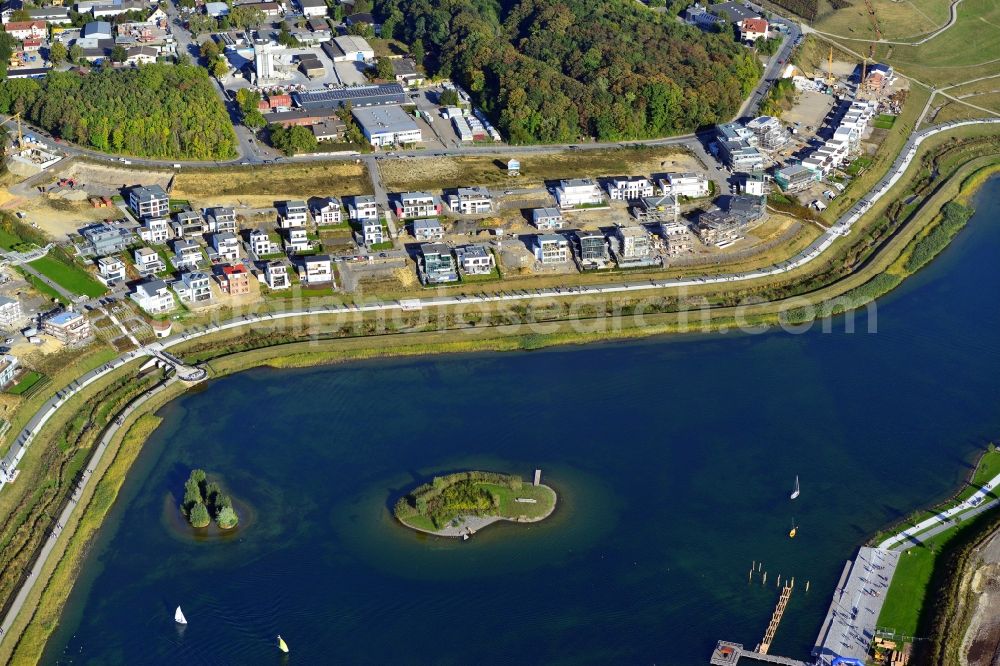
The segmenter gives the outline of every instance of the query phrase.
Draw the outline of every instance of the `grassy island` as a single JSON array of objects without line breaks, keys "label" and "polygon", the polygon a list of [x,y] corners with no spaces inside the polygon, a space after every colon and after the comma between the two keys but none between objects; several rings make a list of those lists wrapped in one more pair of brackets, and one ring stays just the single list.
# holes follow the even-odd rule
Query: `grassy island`
[{"label": "grassy island", "polygon": [[524,484],[520,476],[480,471],[467,471],[436,477],[428,484],[421,485],[399,499],[394,507],[394,515],[401,523],[410,528],[442,536],[460,537],[465,536],[486,525],[502,520],[517,522],[536,522],[547,518],[554,510],[557,498],[555,492],[549,486]]},{"label": "grassy island", "polygon": [[205,528],[214,520],[220,529],[233,529],[238,523],[238,517],[233,507],[231,498],[223,493],[217,483],[208,481],[204,470],[194,469],[185,483],[184,501],[179,508],[194,528]]}]

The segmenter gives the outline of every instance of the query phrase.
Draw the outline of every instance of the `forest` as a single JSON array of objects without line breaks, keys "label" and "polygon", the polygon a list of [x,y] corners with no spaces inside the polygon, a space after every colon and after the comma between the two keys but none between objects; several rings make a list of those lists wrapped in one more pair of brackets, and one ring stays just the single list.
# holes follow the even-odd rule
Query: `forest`
[{"label": "forest", "polygon": [[763,69],[751,51],[733,42],[728,35],[708,34],[628,0],[375,0],[375,10],[383,22],[383,35],[411,43],[411,52],[433,74],[453,77],[495,121],[512,143],[569,142],[592,136],[602,140],[655,137],[681,133],[732,117],[756,83]]},{"label": "forest", "polygon": [[101,151],[153,158],[206,160],[236,157],[236,137],[228,114],[214,90],[205,70],[201,67],[184,65],[148,64],[137,68],[100,68],[85,74],[74,71],[52,72],[43,80],[23,79],[4,80],[0,86],[0,113],[22,113],[26,119],[65,140]]}]

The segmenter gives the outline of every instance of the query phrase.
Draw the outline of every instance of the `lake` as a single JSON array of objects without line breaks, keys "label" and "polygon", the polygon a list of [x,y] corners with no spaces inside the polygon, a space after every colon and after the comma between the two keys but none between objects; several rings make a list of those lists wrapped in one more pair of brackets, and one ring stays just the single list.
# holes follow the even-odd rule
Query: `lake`
[{"label": "lake", "polygon": [[[976,217],[942,256],[877,305],[877,333],[867,333],[866,315],[858,315],[853,335],[837,320],[832,331],[664,338],[529,352],[389,360],[301,370],[253,370],[215,381],[163,408],[164,422],[142,452],[88,558],[43,661],[68,664],[270,664],[283,660],[273,643],[280,632],[291,648],[288,662],[371,664],[629,663],[705,664],[718,638],[754,645],[761,639],[778,596],[777,575],[797,583],[771,652],[806,658],[846,559],[872,531],[951,492],[989,440],[1000,435],[1000,270],[1000,178],[979,193]],[[436,472],[478,467],[530,476],[536,467],[561,496],[555,515],[539,525],[493,525],[467,542],[436,539],[399,527],[388,512],[398,494]],[[175,515],[190,468],[202,467],[243,505],[243,527],[221,539],[194,541]],[[768,572],[768,585],[746,580],[754,560]],[[179,631],[171,617],[179,603],[191,624]],[[796,473],[801,477],[801,498],[788,500]]]}]

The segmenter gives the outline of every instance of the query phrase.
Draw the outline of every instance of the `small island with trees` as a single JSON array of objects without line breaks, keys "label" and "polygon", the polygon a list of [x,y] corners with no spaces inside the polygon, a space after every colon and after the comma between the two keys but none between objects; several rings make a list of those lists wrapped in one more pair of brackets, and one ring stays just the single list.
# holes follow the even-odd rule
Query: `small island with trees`
[{"label": "small island with trees", "polygon": [[185,490],[184,499],[180,507],[182,513],[194,528],[205,528],[214,520],[220,529],[227,530],[236,527],[239,519],[230,497],[222,492],[221,488],[216,482],[207,480],[205,471],[199,469],[194,469],[185,483]]},{"label": "small island with trees", "polygon": [[394,515],[399,522],[412,529],[440,536],[467,538],[485,526],[498,521],[507,521],[523,523],[540,521],[550,516],[555,508],[557,497],[553,489],[538,482],[534,484],[524,483],[520,476],[482,471],[468,471],[434,477],[431,483],[421,485],[400,498],[395,504]]}]

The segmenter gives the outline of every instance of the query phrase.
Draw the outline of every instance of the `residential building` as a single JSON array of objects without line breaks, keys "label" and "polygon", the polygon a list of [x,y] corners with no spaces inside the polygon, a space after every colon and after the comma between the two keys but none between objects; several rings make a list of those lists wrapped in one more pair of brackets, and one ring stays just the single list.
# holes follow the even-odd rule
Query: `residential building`
[{"label": "residential building", "polygon": [[77,344],[87,340],[91,334],[91,326],[89,321],[83,314],[68,310],[48,317],[42,321],[42,331],[50,335],[60,342],[67,345]]},{"label": "residential building", "polygon": [[182,271],[187,270],[194,270],[198,268],[204,257],[198,244],[193,241],[185,239],[181,239],[174,242],[174,255],[172,262],[175,268]]},{"label": "residential building", "polygon": [[609,260],[607,244],[604,234],[599,231],[588,231],[584,230],[576,232],[578,256],[581,267],[586,270],[591,269],[604,268]]},{"label": "residential building", "polygon": [[106,256],[98,259],[97,263],[98,265],[99,276],[106,285],[110,285],[127,279],[125,263],[115,256]]},{"label": "residential building", "polygon": [[5,388],[13,382],[18,373],[20,366],[19,360],[15,356],[8,354],[3,354],[0,358],[0,389]]},{"label": "residential building", "polygon": [[139,247],[134,252],[134,259],[136,267],[140,275],[145,276],[159,273],[166,270],[166,264],[160,255],[153,249],[146,247]]},{"label": "residential building", "polygon": [[284,248],[287,253],[294,253],[306,252],[311,249],[312,245],[305,227],[292,227],[285,230]]},{"label": "residential building", "polygon": [[80,229],[80,233],[86,243],[81,249],[83,254],[91,256],[104,256],[121,252],[127,249],[135,240],[134,234],[123,226],[112,225],[105,223],[96,223]]},{"label": "residential building", "polygon": [[705,7],[699,3],[695,3],[684,10],[683,17],[686,22],[706,31],[713,31],[725,22],[723,19],[707,11]]},{"label": "residential building", "polygon": [[136,285],[136,291],[130,294],[130,298],[142,309],[149,314],[157,314],[170,311],[175,307],[174,297],[170,292],[167,285],[163,280],[155,279],[149,279]]},{"label": "residential building", "polygon": [[433,218],[428,219],[416,219],[412,224],[413,234],[416,239],[422,241],[441,240],[444,235],[444,230],[439,220]]},{"label": "residential building", "polygon": [[555,195],[560,208],[565,209],[580,207],[598,206],[605,203],[599,186],[591,179],[570,179],[568,180],[561,180],[559,185],[556,189]]},{"label": "residential building", "polygon": [[648,231],[640,225],[630,225],[628,226],[618,226],[615,231],[615,238],[617,242],[615,254],[619,266],[631,266],[648,265],[655,262],[652,240]]},{"label": "residential building", "polygon": [[720,210],[714,210],[700,214],[694,229],[697,236],[706,245],[726,246],[741,238],[745,231],[745,224],[741,218]]},{"label": "residential building", "polygon": [[47,26],[46,21],[42,20],[31,21],[7,22],[4,26],[4,30],[12,37],[18,41],[23,41],[31,39],[44,39],[47,35]]},{"label": "residential building", "polygon": [[425,284],[437,284],[457,281],[458,277],[454,260],[448,247],[440,243],[428,243],[420,246],[422,279]]},{"label": "residential building", "polygon": [[198,271],[183,273],[180,281],[174,283],[175,290],[182,301],[194,304],[207,304],[212,300],[212,296],[210,278],[208,274]]},{"label": "residential building", "polygon": [[363,219],[361,223],[362,236],[364,245],[370,248],[375,245],[383,243],[386,240],[382,223],[377,219]]},{"label": "residential building", "polygon": [[234,209],[226,207],[216,207],[207,209],[205,217],[207,225],[208,231],[212,233],[229,233],[236,234],[238,230],[238,226],[237,217]]},{"label": "residential building", "polygon": [[378,216],[378,207],[375,197],[370,195],[353,196],[348,201],[348,211],[350,219],[355,220],[376,219]]},{"label": "residential building", "polygon": [[309,256],[304,259],[303,283],[309,285],[324,284],[333,282],[332,259],[327,255],[316,255],[314,256]]},{"label": "residential building", "polygon": [[250,232],[249,238],[251,251],[258,257],[264,257],[280,253],[281,249],[276,239],[267,231],[262,229],[258,229]]},{"label": "residential building", "polygon": [[553,234],[545,234],[536,236],[534,251],[536,260],[543,265],[552,265],[565,263],[569,261],[571,257],[571,248],[568,240],[561,235]]},{"label": "residential building", "polygon": [[750,130],[756,138],[758,147],[767,150],[777,150],[783,148],[791,139],[791,135],[779,119],[769,116],[760,116],[747,122],[746,129]]},{"label": "residential building", "polygon": [[232,232],[221,232],[212,235],[212,246],[218,256],[218,260],[228,262],[232,262],[240,259],[240,241]]},{"label": "residential building", "polygon": [[131,65],[136,66],[144,64],[150,64],[156,62],[159,54],[158,50],[152,46],[143,46],[133,46],[127,49],[125,63]]},{"label": "residential building", "polygon": [[176,238],[192,238],[200,236],[206,232],[207,228],[205,220],[200,213],[194,211],[186,210],[177,213],[172,224],[173,231]]},{"label": "residential building", "polygon": [[241,295],[250,293],[250,275],[248,270],[245,265],[240,264],[222,266],[217,276],[221,289],[225,294],[234,295]]},{"label": "residential building", "polygon": [[766,198],[762,196],[738,195],[726,197],[722,202],[725,211],[740,218],[745,226],[749,226],[767,217]]},{"label": "residential building", "polygon": [[535,227],[541,230],[553,230],[562,229],[564,225],[564,219],[559,208],[537,208],[532,210],[532,221]]},{"label": "residential building", "polygon": [[340,201],[332,197],[327,197],[314,204],[312,211],[312,215],[315,222],[318,226],[335,225],[340,224],[342,220],[342,211]]},{"label": "residential building", "polygon": [[292,285],[288,272],[288,266],[284,262],[278,261],[270,261],[265,265],[264,274],[264,282],[271,290],[279,290],[288,288]]},{"label": "residential building", "polygon": [[369,108],[352,108],[352,114],[363,134],[372,146],[377,147],[419,143],[423,141],[422,132],[412,117],[398,105],[389,105]]},{"label": "residential building", "polygon": [[305,227],[308,223],[308,209],[306,203],[300,200],[284,201],[279,207],[279,226],[283,229],[288,229],[292,227]]},{"label": "residential building", "polygon": [[740,187],[743,193],[750,196],[759,197],[766,196],[767,190],[767,183],[765,175],[761,172],[741,174]]},{"label": "residential building", "polygon": [[670,194],[643,197],[632,209],[633,214],[640,222],[652,222],[666,220],[675,220],[679,217],[680,207],[677,196]]},{"label": "residential building", "polygon": [[145,242],[153,244],[164,244],[173,236],[168,218],[163,217],[145,217],[138,229],[140,239]]},{"label": "residential building", "polygon": [[494,256],[485,245],[479,244],[472,244],[458,247],[455,251],[459,266],[463,274],[470,275],[488,275],[493,271],[495,264]]},{"label": "residential building", "polygon": [[623,177],[610,179],[607,184],[608,194],[612,200],[631,201],[653,195],[653,185],[648,178],[636,176],[637,177]]},{"label": "residential building", "polygon": [[398,195],[395,204],[395,213],[397,217],[401,219],[414,218],[422,218],[437,215],[441,213],[441,205],[437,197],[428,193],[422,192],[410,192]]},{"label": "residential building", "polygon": [[763,168],[764,157],[757,148],[759,141],[756,135],[752,131],[737,123],[728,123],[717,126],[716,130],[720,156],[732,170],[741,171],[759,170]]},{"label": "residential building", "polygon": [[0,329],[5,330],[14,330],[22,323],[25,318],[20,302],[16,299],[3,296],[0,296]]},{"label": "residential building", "polygon": [[459,188],[453,193],[449,195],[448,200],[449,208],[454,212],[462,214],[486,214],[492,212],[492,200],[489,191],[484,187],[474,187],[472,188]]},{"label": "residential building", "polygon": [[68,24],[72,22],[69,14],[70,8],[68,7],[51,6],[29,9],[27,9],[27,13],[31,21],[44,21],[50,25],[58,26]]},{"label": "residential building", "polygon": [[661,223],[661,233],[665,241],[667,256],[674,257],[692,251],[692,239],[689,227],[685,224],[679,221],[666,221]]},{"label": "residential building", "polygon": [[159,185],[133,187],[129,192],[129,205],[139,217],[165,217],[169,215],[169,198]]},{"label": "residential building", "polygon": [[301,9],[303,15],[307,17],[322,17],[327,15],[328,8],[324,0],[295,0]]},{"label": "residential building", "polygon": [[754,43],[758,39],[767,39],[769,32],[769,24],[765,19],[756,17],[742,19],[738,24],[741,41]]},{"label": "residential building", "polygon": [[320,121],[312,125],[311,129],[317,141],[337,141],[342,138],[346,129],[346,123],[338,117],[332,117]]},{"label": "residential building", "polygon": [[811,184],[819,180],[817,172],[800,164],[794,164],[781,168],[774,173],[774,180],[784,192],[797,192],[809,188]]}]

